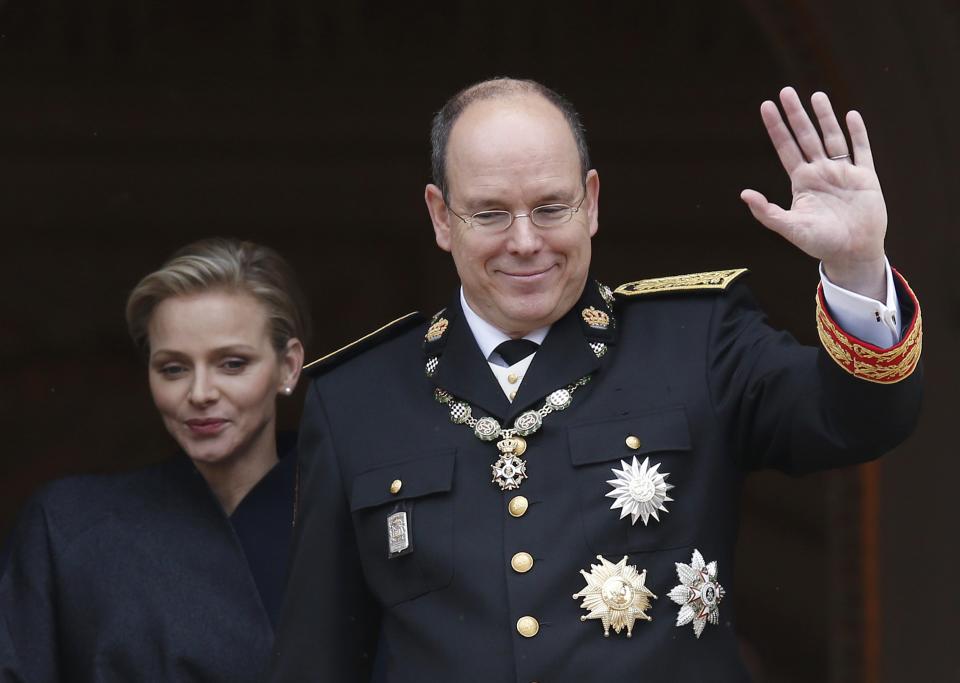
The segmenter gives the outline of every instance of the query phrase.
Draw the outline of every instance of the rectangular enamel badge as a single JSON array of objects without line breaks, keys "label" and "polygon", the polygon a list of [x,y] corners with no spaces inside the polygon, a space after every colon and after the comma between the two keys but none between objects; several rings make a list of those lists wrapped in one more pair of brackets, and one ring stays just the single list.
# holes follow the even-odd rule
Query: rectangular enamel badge
[{"label": "rectangular enamel badge", "polygon": [[387,520],[388,558],[389,559],[411,552],[411,542],[408,515],[407,510],[400,510],[388,515]]}]

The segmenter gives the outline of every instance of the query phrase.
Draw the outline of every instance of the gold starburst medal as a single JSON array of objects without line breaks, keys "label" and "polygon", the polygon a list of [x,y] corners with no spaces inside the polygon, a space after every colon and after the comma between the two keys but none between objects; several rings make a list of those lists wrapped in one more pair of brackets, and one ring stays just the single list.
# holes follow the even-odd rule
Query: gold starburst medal
[{"label": "gold starburst medal", "polygon": [[635,566],[626,564],[627,559],[626,555],[615,565],[599,554],[600,564],[592,564],[590,572],[580,571],[587,583],[584,589],[572,596],[574,599],[583,598],[581,608],[588,610],[588,614],[580,616],[581,622],[591,619],[601,619],[604,631],[604,637],[608,637],[611,627],[617,635],[626,627],[628,637],[632,637],[632,632],[636,619],[653,620],[646,612],[651,606],[650,598],[658,598],[645,586],[646,570],[638,572]]}]

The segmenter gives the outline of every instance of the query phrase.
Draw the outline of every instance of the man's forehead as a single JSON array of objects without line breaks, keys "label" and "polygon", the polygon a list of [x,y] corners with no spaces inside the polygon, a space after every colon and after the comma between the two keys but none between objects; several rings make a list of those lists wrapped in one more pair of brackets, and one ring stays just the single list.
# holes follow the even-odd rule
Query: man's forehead
[{"label": "man's forehead", "polygon": [[[532,150],[530,155],[504,153],[502,158],[492,149],[479,156],[452,157],[448,169],[451,192],[455,195],[458,201],[470,206],[491,204],[499,202],[507,197],[538,203],[548,203],[552,201],[568,201],[578,192],[581,181],[578,162],[573,154],[548,154],[545,150]],[[543,152],[534,155],[533,151]]]},{"label": "man's forehead", "polygon": [[540,96],[520,96],[471,103],[454,124],[447,150],[447,161],[450,167],[469,167],[477,172],[493,171],[504,165],[519,170],[525,167],[536,168],[544,164],[559,165],[574,163],[579,167],[579,156],[575,140],[562,113]]},{"label": "man's forehead", "polygon": [[508,176],[473,176],[455,181],[456,201],[465,207],[477,209],[513,200],[521,201],[531,206],[555,202],[568,203],[579,193],[580,186],[575,175],[568,173],[547,173],[515,179]]},{"label": "man's forehead", "polygon": [[572,133],[561,111],[553,104],[540,95],[533,93],[512,93],[474,101],[465,108],[455,122],[451,131],[451,145],[459,139],[478,134],[489,135],[497,133],[506,134],[513,128],[540,127],[552,137],[560,133],[575,144]]}]

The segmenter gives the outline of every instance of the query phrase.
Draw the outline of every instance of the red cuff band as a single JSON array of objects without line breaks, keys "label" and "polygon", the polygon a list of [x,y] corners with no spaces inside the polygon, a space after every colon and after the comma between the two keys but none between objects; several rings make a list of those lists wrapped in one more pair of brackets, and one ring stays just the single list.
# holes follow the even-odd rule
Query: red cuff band
[{"label": "red cuff band", "polygon": [[859,378],[876,383],[896,383],[910,376],[919,362],[922,346],[922,320],[919,302],[907,282],[897,271],[893,269],[893,274],[913,304],[914,314],[899,343],[888,349],[882,349],[849,335],[841,329],[828,313],[821,285],[818,289],[816,300],[816,318],[819,337],[825,350],[836,363],[849,373]]}]

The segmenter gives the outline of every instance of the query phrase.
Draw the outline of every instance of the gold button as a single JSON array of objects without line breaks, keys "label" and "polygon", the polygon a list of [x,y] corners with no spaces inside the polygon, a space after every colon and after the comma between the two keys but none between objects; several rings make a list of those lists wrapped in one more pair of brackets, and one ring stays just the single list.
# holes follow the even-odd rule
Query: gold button
[{"label": "gold button", "polygon": [[641,442],[639,438],[633,435],[631,435],[626,438],[625,442],[628,447],[634,450],[638,450],[641,446]]},{"label": "gold button", "polygon": [[514,373],[509,373],[507,379],[510,384],[515,384],[517,383],[519,379],[518,375]]},{"label": "gold button", "polygon": [[396,478],[390,485],[389,489],[390,493],[395,495],[398,494],[402,487],[402,481]]},{"label": "gold button", "polygon": [[509,396],[509,398],[512,402],[516,397],[516,391],[512,391]]},{"label": "gold button", "polygon": [[534,561],[531,555],[526,552],[519,552],[514,555],[511,560],[511,567],[518,573],[526,573],[532,569]]},{"label": "gold button", "polygon": [[526,514],[529,506],[528,500],[523,496],[516,496],[509,501],[508,506],[508,511],[511,516],[519,518]]},{"label": "gold button", "polygon": [[529,638],[534,637],[539,632],[539,623],[533,616],[522,616],[517,622],[516,627],[519,634],[524,637]]}]

